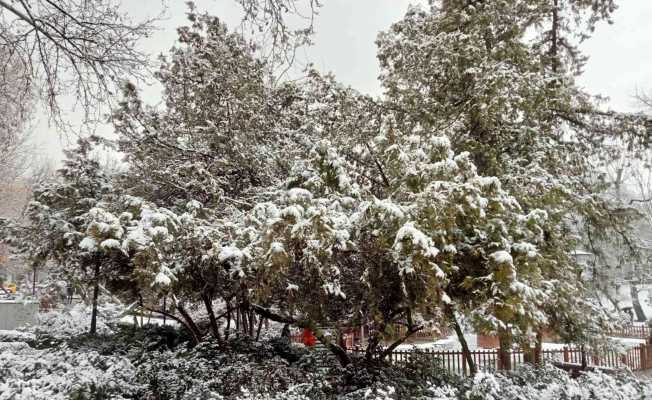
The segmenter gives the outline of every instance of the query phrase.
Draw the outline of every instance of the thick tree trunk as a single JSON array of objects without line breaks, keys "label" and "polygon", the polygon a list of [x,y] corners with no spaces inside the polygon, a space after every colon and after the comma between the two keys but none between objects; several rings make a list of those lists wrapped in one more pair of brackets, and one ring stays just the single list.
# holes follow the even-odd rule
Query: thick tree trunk
[{"label": "thick tree trunk", "polygon": [[631,283],[630,286],[630,293],[631,295],[633,308],[638,322],[643,322],[647,321],[647,319],[638,297],[639,290],[637,289],[635,284]]},{"label": "thick tree trunk", "polygon": [[94,270],[93,285],[92,310],[91,318],[90,333],[91,335],[95,335],[97,331],[97,313],[98,313],[97,309],[99,293],[99,286],[100,264],[99,259],[95,264]]},{"label": "thick tree trunk", "polygon": [[255,325],[256,321],[255,317],[255,313],[253,311],[249,310],[248,312],[249,318],[249,335],[252,339],[254,337]]},{"label": "thick tree trunk", "polygon": [[582,345],[580,346],[581,358],[581,367],[582,369],[586,369],[587,367],[587,359],[584,345]]},{"label": "thick tree trunk", "polygon": [[511,348],[512,342],[510,333],[503,330],[499,331],[499,360],[501,365],[499,369],[507,370],[508,371],[512,369],[511,354]]},{"label": "thick tree trunk", "polygon": [[203,294],[202,297],[207,313],[209,317],[209,320],[211,331],[215,339],[221,342],[221,337],[219,331],[219,329],[212,305],[212,297],[207,294]]},{"label": "thick tree trunk", "polygon": [[202,336],[199,329],[192,318],[187,312],[183,306],[177,301],[175,301],[177,310],[178,310],[186,324],[192,336],[194,343],[197,344],[200,342]]},{"label": "thick tree trunk", "polygon": [[369,336],[367,343],[366,352],[365,357],[367,361],[372,361],[376,352],[376,350],[380,343],[380,334],[378,330],[374,330]]},{"label": "thick tree trunk", "polygon": [[281,337],[286,338],[290,338],[290,325],[289,323],[285,323],[283,326],[281,334]]},{"label": "thick tree trunk", "polygon": [[537,331],[533,360],[535,365],[542,365],[542,350],[543,336],[543,332],[540,330]]},{"label": "thick tree trunk", "polygon": [[187,330],[191,335],[194,344],[198,344],[200,339],[196,337],[195,333],[185,320],[174,315],[164,310],[157,310],[145,307],[143,308],[154,313],[162,314],[165,318],[169,318],[177,322]]}]

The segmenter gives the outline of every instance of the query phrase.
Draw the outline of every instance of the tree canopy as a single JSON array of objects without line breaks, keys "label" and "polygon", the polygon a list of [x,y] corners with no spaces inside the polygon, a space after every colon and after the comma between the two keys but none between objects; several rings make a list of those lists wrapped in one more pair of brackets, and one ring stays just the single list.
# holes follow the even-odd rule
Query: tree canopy
[{"label": "tree canopy", "polygon": [[257,52],[255,46],[215,17],[189,11],[189,26],[178,28],[178,43],[162,58],[155,76],[163,88],[161,108],[144,104],[134,83],[123,84],[123,98],[110,117],[118,137],[113,145],[124,155],[125,170],[107,174],[90,155],[91,142],[82,140],[60,172],[60,180],[38,190],[28,211],[31,226],[4,225],[19,249],[40,259],[56,259],[65,271],[85,274],[92,267],[91,281],[96,297],[100,280],[125,301],[178,320],[198,343],[209,335],[221,342],[234,330],[254,337],[265,319],[312,330],[346,365],[352,360],[328,331],[367,325],[371,333],[366,357],[384,356],[417,331],[451,325],[461,337],[461,319],[479,332],[499,335],[503,351],[515,343],[528,347],[545,328],[586,345],[609,331],[613,319],[582,281],[582,270],[572,252],[597,229],[624,235],[631,220],[622,213],[622,204],[604,196],[605,182],[596,178],[596,169],[613,159],[612,143],[643,151],[649,142],[648,117],[606,110],[574,82],[585,61],[576,42],[590,34],[597,23],[608,20],[615,7],[613,1],[515,0],[485,1],[449,0],[409,9],[406,16],[377,37],[383,95],[379,99],[363,95],[310,68],[302,80],[279,82],[270,61]]}]

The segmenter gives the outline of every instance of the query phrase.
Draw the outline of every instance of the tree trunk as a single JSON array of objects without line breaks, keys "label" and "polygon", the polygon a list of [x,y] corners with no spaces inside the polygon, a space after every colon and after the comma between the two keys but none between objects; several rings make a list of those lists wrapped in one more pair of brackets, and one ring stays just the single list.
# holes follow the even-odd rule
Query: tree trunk
[{"label": "tree trunk", "polygon": [[37,269],[36,264],[33,269],[33,277],[32,281],[33,287],[33,293],[32,293],[35,298],[36,294],[36,289],[37,273]]},{"label": "tree trunk", "polygon": [[248,335],[248,318],[246,310],[244,306],[245,305],[241,305],[240,316],[240,322],[242,330],[243,335]]},{"label": "tree trunk", "polygon": [[333,343],[322,334],[321,330],[315,328],[314,324],[307,321],[298,321],[291,317],[279,315],[264,307],[257,305],[253,305],[251,310],[255,312],[262,318],[267,318],[273,321],[286,324],[286,325],[293,324],[302,329],[310,329],[318,340],[324,344],[338,359],[340,363],[343,367],[351,363],[351,360],[345,349]]},{"label": "tree trunk", "polygon": [[165,327],[166,323],[166,317],[167,319],[166,310],[166,302],[167,296],[164,296],[163,301],[163,308],[162,306],[163,312],[163,324]]},{"label": "tree trunk", "polygon": [[99,260],[95,262],[93,282],[92,312],[91,317],[90,334],[95,336],[97,329],[97,306],[99,294],[99,286],[100,264]]},{"label": "tree trunk", "polygon": [[249,335],[252,339],[254,337],[255,325],[256,320],[255,319],[255,315],[253,311],[249,310],[248,312],[249,318]]},{"label": "tree trunk", "polygon": [[192,318],[178,301],[175,300],[176,307],[186,323],[193,338],[194,343],[197,344],[200,342],[202,336],[200,331]]},{"label": "tree trunk", "polygon": [[635,284],[631,283],[630,286],[630,293],[631,295],[633,308],[638,322],[643,322],[647,321],[647,319],[638,297],[639,290],[637,289]]},{"label": "tree trunk", "polygon": [[365,357],[367,361],[372,361],[375,353],[376,355],[376,350],[380,343],[380,333],[378,330],[374,330],[369,336],[367,343],[366,352]]},{"label": "tree trunk", "polygon": [[559,48],[558,50],[559,42],[559,9],[558,0],[553,1],[551,37],[551,42],[550,53],[552,65],[552,72],[557,73],[559,69]]},{"label": "tree trunk", "polygon": [[475,375],[477,371],[477,368],[474,361],[472,356],[467,342],[464,336],[464,334],[456,318],[455,313],[451,305],[447,305],[446,308],[447,317],[448,317],[461,345],[464,359],[469,367],[469,371],[470,375]]},{"label": "tree trunk", "polygon": [[227,323],[224,334],[225,334],[225,340],[229,339],[231,323],[232,315],[232,313],[230,301],[226,301],[227,313]]},{"label": "tree trunk", "polygon": [[209,319],[211,331],[215,339],[221,342],[221,337],[219,333],[219,329],[212,305],[212,297],[207,294],[202,294],[202,297]]},{"label": "tree trunk", "polygon": [[199,340],[196,336],[192,329],[188,324],[187,321],[172,314],[164,310],[156,310],[145,307],[143,308],[151,312],[160,314],[173,320],[177,322],[187,330],[191,335],[194,344],[198,344]]},{"label": "tree trunk", "polygon": [[[381,356],[382,360],[388,356],[391,356],[391,353],[400,345],[410,338],[414,333],[418,332],[421,328],[414,329],[409,327],[405,335],[392,343],[391,345],[384,350]],[[344,341],[344,344],[340,344],[341,347],[346,348],[346,344]]]},{"label": "tree trunk", "polygon": [[255,339],[257,341],[259,340],[264,319],[261,317],[260,317]]},{"label": "tree trunk", "polygon": [[501,364],[499,369],[507,370],[508,371],[512,369],[511,356],[511,345],[512,343],[511,338],[511,334],[503,330],[499,330],[499,359]]},{"label": "tree trunk", "polygon": [[543,334],[542,330],[538,330],[537,332],[535,345],[534,352],[534,360],[533,360],[535,365],[542,365],[542,352]]},{"label": "tree trunk", "polygon": [[311,329],[316,338],[323,344],[337,357],[339,362],[342,367],[345,367],[351,363],[350,357],[349,356],[345,349],[341,347],[337,344],[332,342],[329,338],[325,337],[320,329],[312,328],[307,324],[299,324],[299,327]]},{"label": "tree trunk", "polygon": [[585,349],[584,345],[582,345],[580,346],[581,358],[581,367],[583,370],[587,368],[587,361]]}]

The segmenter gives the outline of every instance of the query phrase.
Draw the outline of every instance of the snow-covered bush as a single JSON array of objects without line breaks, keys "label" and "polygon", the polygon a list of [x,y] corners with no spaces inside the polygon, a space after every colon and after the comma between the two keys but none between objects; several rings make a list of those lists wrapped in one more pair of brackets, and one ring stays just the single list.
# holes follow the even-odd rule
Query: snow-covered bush
[{"label": "snow-covered bush", "polygon": [[283,393],[293,385],[320,380],[313,369],[297,368],[297,365],[304,366],[309,365],[301,362],[291,366],[291,361],[299,361],[306,352],[299,353],[291,349],[292,345],[288,343],[286,350],[270,342],[262,343],[235,340],[229,343],[229,348],[222,347],[213,342],[205,342],[192,349],[181,348],[177,350],[157,353],[148,353],[140,360],[136,380],[146,386],[145,394],[157,398],[182,399],[207,398],[220,398],[211,396],[220,395],[230,399],[239,395],[244,388],[255,393]]},{"label": "snow-covered bush", "polygon": [[13,330],[0,330],[0,343],[5,342],[25,342],[30,341],[35,339],[35,335],[28,332],[24,332]]},{"label": "snow-covered bush", "polygon": [[[55,338],[67,338],[83,334],[88,333],[91,320],[91,307],[81,303],[75,305],[68,310],[63,310],[57,309],[39,314],[38,325],[31,328],[38,334],[45,334],[50,337]],[[108,303],[99,306],[97,329],[97,333],[103,335],[109,334],[113,332],[109,325],[116,320],[122,311],[122,307],[118,305]]]},{"label": "snow-covered bush", "polygon": [[641,381],[629,373],[620,373],[608,374],[599,370],[586,372],[582,374],[576,379],[571,378],[569,374],[564,371],[551,366],[546,366],[538,369],[528,366],[523,366],[514,373],[502,374],[478,373],[475,377],[466,380],[458,387],[433,386],[428,390],[429,394],[423,399],[442,400],[455,400],[459,399],[478,400],[510,400],[533,399],[551,400],[562,399],[585,400],[614,400],[646,399],[652,397],[652,385]]},{"label": "snow-covered bush", "polygon": [[129,360],[120,357],[102,356],[95,352],[77,352],[66,348],[38,350],[26,346],[0,349],[0,400],[27,400],[88,399],[121,399],[134,393],[139,388],[132,382],[136,370]]},{"label": "snow-covered bush", "polygon": [[[474,378],[464,378],[448,373],[430,360],[417,354],[404,364],[392,365],[355,359],[355,364],[342,368],[332,359],[324,358],[325,353],[307,349],[280,338],[259,342],[235,337],[225,343],[208,341],[192,348],[182,345],[189,342],[189,337],[171,327],[151,327],[149,331],[131,327],[120,327],[115,333],[100,337],[85,335],[53,341],[50,348],[35,349],[23,342],[0,342],[0,400],[65,399],[133,399],[282,400],[390,400],[409,399],[432,400],[517,400],[538,399],[607,400],[644,399],[652,397],[652,385],[639,381],[629,373],[607,374],[600,371],[587,372],[572,380],[567,372],[551,366],[536,368],[524,366],[512,373],[478,373]],[[6,334],[8,340],[19,340],[21,335]]]}]

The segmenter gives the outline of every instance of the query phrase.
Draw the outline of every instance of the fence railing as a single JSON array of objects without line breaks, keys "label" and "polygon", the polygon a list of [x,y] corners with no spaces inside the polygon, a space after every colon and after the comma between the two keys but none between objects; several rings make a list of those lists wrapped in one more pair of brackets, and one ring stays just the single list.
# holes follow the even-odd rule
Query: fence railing
[{"label": "fence railing", "polygon": [[[565,347],[561,349],[543,350],[541,356],[543,362],[583,365],[581,359],[585,359],[586,366],[617,369],[644,370],[652,367],[652,344],[642,344],[628,349],[623,352],[607,351],[600,353],[586,352],[580,347]],[[462,350],[437,350],[425,349],[423,350],[402,350],[394,351],[388,355],[388,360],[393,363],[404,363],[416,356],[423,357],[430,359],[441,367],[457,374],[468,375],[470,369]],[[470,351],[470,355],[474,362],[477,369],[486,371],[503,369],[506,364],[513,369],[527,362],[528,354],[520,350],[512,350],[508,354],[512,363],[502,363],[498,349],[480,349]],[[356,349],[353,353],[361,353],[365,351]]]},{"label": "fence railing", "polygon": [[635,338],[646,339],[650,337],[650,328],[645,325],[635,325],[626,325],[619,329],[612,332],[611,336],[630,338]]},{"label": "fence railing", "polygon": [[[541,360],[547,362],[582,365],[605,368],[639,370],[652,369],[652,342],[648,339],[646,342],[623,351],[612,350],[599,352],[586,351],[580,346],[568,346],[558,349],[541,350]],[[465,375],[469,374],[469,366],[462,350],[419,349],[421,350],[394,350],[388,356],[388,360],[393,363],[403,363],[418,355],[422,357],[429,358],[443,368],[455,373]],[[478,370],[494,370],[505,369],[505,365],[513,369],[522,364],[526,363],[530,354],[520,350],[513,350],[507,353],[511,362],[502,362],[498,349],[477,349],[469,352]],[[611,332],[611,336],[627,338],[650,339],[650,330],[648,326],[632,324]],[[290,339],[295,342],[301,343],[302,339],[301,335],[295,334]],[[354,353],[363,353],[365,349],[355,348],[347,349]],[[347,346],[351,345],[347,341]]]}]

